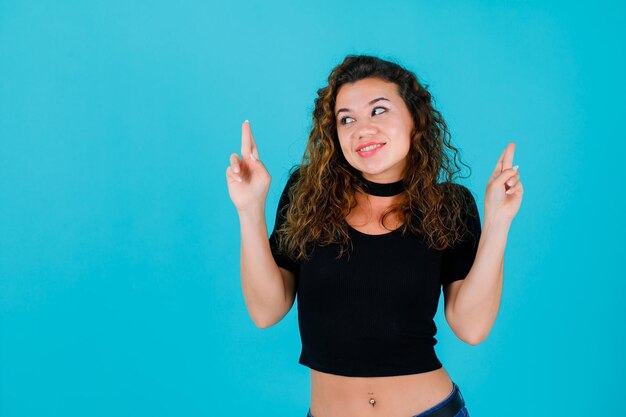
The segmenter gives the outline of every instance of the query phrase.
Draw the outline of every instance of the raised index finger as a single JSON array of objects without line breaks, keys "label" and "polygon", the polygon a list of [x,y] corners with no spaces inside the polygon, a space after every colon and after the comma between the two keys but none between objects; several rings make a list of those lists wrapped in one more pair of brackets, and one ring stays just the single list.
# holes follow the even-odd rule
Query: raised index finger
[{"label": "raised index finger", "polygon": [[503,165],[504,157],[506,152],[506,148],[501,154],[494,168],[494,171],[492,172],[491,179],[494,179],[499,176],[503,169]]},{"label": "raised index finger", "polygon": [[241,151],[242,159],[249,159],[250,157],[252,143],[250,126],[248,120],[245,120],[242,125],[242,132]]},{"label": "raised index finger", "polygon": [[258,151],[251,129],[250,124],[248,120],[245,120],[242,126],[242,158],[249,159],[251,152],[258,161],[259,159]]},{"label": "raised index finger", "polygon": [[502,169],[508,169],[512,168],[513,158],[516,145],[512,142],[510,142],[507,146],[507,147],[504,154],[502,165]]},{"label": "raised index finger", "polygon": [[491,178],[496,178],[504,169],[512,168],[513,155],[514,147],[515,149],[515,144],[511,142],[507,146],[500,156],[497,162],[493,172]]}]

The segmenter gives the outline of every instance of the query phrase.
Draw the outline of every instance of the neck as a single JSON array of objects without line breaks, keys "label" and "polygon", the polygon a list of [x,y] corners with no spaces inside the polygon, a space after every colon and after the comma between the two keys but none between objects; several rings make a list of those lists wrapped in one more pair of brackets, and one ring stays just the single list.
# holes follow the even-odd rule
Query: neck
[{"label": "neck", "polygon": [[404,191],[405,189],[402,178],[401,180],[389,183],[380,183],[372,181],[367,179],[361,175],[360,179],[364,186],[367,193],[374,196],[389,197],[397,195]]}]

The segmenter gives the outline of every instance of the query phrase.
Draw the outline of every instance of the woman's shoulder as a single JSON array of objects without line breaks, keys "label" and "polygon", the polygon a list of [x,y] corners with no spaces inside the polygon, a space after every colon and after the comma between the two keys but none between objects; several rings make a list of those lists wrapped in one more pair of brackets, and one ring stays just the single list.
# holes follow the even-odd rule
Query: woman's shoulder
[{"label": "woman's shoulder", "polygon": [[300,175],[300,165],[293,165],[288,171],[288,178],[284,187],[281,194],[279,201],[279,210],[281,210],[290,203],[291,198],[290,191],[292,187],[297,181]]},{"label": "woman's shoulder", "polygon": [[292,184],[296,181],[297,181],[300,176],[301,170],[301,165],[296,164],[291,167],[288,171],[288,179],[287,184],[291,185]]},{"label": "woman's shoulder", "polygon": [[456,182],[450,181],[447,181],[439,183],[436,185],[441,189],[445,191],[454,191],[459,192],[466,193],[470,192],[470,189],[466,186],[462,184]]},{"label": "woman's shoulder", "polygon": [[475,198],[473,193],[470,188],[462,184],[454,182],[448,181],[446,182],[438,183],[438,187],[443,191],[445,200],[450,201],[452,200],[461,202],[470,205],[475,204]]}]

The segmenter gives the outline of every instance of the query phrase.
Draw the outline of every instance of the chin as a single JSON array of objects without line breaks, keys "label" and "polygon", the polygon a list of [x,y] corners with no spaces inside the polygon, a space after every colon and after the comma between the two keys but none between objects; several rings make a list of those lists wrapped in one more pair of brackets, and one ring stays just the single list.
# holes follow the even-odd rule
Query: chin
[{"label": "chin", "polygon": [[384,167],[372,168],[369,167],[364,169],[360,169],[356,168],[361,172],[361,174],[375,175],[379,175],[385,172],[387,168]]}]

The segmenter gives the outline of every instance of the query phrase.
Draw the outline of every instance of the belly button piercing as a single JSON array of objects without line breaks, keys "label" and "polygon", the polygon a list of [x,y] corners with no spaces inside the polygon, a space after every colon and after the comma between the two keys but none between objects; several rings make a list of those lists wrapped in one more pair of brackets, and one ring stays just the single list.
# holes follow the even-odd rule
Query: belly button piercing
[{"label": "belly button piercing", "polygon": [[371,398],[370,398],[369,402],[372,406],[373,407],[374,407],[376,403],[375,399]]}]

